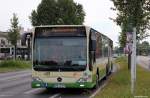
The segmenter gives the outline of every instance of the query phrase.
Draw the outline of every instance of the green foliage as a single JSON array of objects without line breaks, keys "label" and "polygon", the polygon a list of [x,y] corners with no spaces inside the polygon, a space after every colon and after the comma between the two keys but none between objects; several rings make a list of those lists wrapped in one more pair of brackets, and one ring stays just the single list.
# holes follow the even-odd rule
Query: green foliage
[{"label": "green foliage", "polygon": [[37,18],[37,14],[35,10],[33,10],[31,14],[32,17],[29,17],[31,21],[32,25],[37,25],[38,24],[37,20],[36,16]]},{"label": "green foliage", "polygon": [[[97,93],[96,97],[93,98],[135,98],[131,93],[131,87],[130,72],[127,67],[127,58],[125,57],[120,57],[115,60],[115,65],[118,66],[118,71],[111,76],[108,81],[108,83],[105,88],[100,91],[101,92]],[[150,96],[150,88],[149,90],[150,86],[150,82],[149,82],[150,80],[149,75],[150,77],[150,72],[138,66],[137,67],[137,73],[136,84],[135,89],[136,87],[135,92],[135,96],[149,96],[146,98],[149,98]]]},{"label": "green foliage", "polygon": [[18,23],[18,18],[16,14],[14,12],[13,14],[13,18],[9,21],[11,21],[11,27],[8,34],[8,39],[14,47],[15,48],[14,51],[14,55],[16,59],[16,53],[17,41],[19,38],[19,31],[20,29],[18,25],[19,21]]},{"label": "green foliage", "polygon": [[149,94],[150,90],[150,80],[149,75],[150,77],[150,71],[146,71],[146,70],[140,67],[138,67],[137,70],[137,78],[136,85],[135,90],[136,88],[135,93],[138,97],[139,96],[143,95],[144,96],[149,96],[146,98],[149,98],[150,96],[150,92]]},{"label": "green foliage", "polygon": [[15,46],[17,43],[17,41],[19,37],[19,32],[18,19],[17,15],[16,15],[14,12],[13,17],[11,20],[11,29],[9,31],[8,35],[8,39],[11,43],[11,44]]},{"label": "green foliage", "polygon": [[82,5],[74,3],[73,0],[42,0],[42,2],[38,5],[37,10],[33,10],[30,17],[29,17],[33,26],[46,25],[78,25],[83,23],[84,21],[85,11],[84,13]]},{"label": "green foliage", "polygon": [[30,68],[31,66],[31,64],[24,61],[16,60],[4,60],[6,61],[1,61],[0,64],[0,68]]},{"label": "green foliage", "polygon": [[137,47],[137,51],[138,55],[149,55],[150,53],[150,44],[146,41],[142,42],[140,45],[138,42]]},{"label": "green foliage", "polygon": [[17,60],[4,60],[6,61],[1,61],[0,64],[0,73],[8,72],[17,71],[28,69],[31,69],[32,64],[31,66],[30,62]]},{"label": "green foliage", "polygon": [[[111,0],[114,4],[115,8],[111,8],[116,11],[117,11],[117,15],[116,19],[114,19],[115,22],[122,27],[122,32],[120,33],[128,32],[132,32],[132,28],[135,27],[136,27],[137,31],[137,39],[140,40],[141,40],[148,36],[147,29],[150,29],[150,1],[148,0]],[[121,43],[120,44],[123,48],[125,44],[124,34],[120,34]]]},{"label": "green foliage", "polygon": [[119,40],[120,46],[121,47],[125,47],[126,43],[126,33],[124,32],[120,32]]},{"label": "green foliage", "polygon": [[114,46],[113,52],[114,56],[118,55],[119,56],[123,54],[124,53],[122,47],[116,46],[115,48]]},{"label": "green foliage", "polygon": [[150,46],[149,43],[150,42],[145,41],[141,43],[143,44],[141,45],[148,47]]}]

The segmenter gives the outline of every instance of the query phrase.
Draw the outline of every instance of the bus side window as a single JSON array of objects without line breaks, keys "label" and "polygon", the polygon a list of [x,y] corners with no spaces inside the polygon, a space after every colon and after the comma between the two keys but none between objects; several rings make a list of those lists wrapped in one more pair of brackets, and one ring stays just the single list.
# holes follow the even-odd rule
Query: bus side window
[{"label": "bus side window", "polygon": [[101,41],[102,37],[101,39],[101,34],[97,32],[96,35],[97,33],[96,40],[97,38],[96,43],[96,59],[97,59],[101,58],[102,54],[102,39]]},{"label": "bus side window", "polygon": [[102,56],[104,57],[108,57],[108,45],[109,47],[108,39],[104,36],[102,36],[102,44],[103,42],[102,47]]}]

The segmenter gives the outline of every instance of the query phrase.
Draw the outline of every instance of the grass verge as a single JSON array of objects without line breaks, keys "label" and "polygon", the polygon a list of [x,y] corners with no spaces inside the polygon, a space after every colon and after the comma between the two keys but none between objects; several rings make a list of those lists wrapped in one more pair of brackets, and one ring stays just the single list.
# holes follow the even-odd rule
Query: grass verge
[{"label": "grass verge", "polygon": [[17,71],[21,70],[30,69],[31,67],[31,63],[26,61],[16,60],[3,60],[5,61],[1,61],[0,64],[0,73],[9,72],[13,71]]},{"label": "grass verge", "polygon": [[148,98],[150,98],[150,72],[138,66],[137,67],[137,77],[135,94],[134,95],[131,95],[130,88],[130,72],[127,68],[127,59],[124,57],[120,57],[122,58],[117,58],[115,62],[119,67],[118,73],[117,71],[114,75],[112,75],[108,81],[108,82],[107,86],[98,93],[95,97],[96,98],[136,98],[138,97],[133,97],[135,96],[141,96],[141,97],[140,98],[143,96],[144,96],[143,98]]}]

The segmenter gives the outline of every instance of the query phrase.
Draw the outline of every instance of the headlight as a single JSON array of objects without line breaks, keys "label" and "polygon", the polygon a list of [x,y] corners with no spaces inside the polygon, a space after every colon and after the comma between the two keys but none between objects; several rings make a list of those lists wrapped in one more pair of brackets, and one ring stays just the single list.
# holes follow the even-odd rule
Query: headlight
[{"label": "headlight", "polygon": [[35,81],[42,82],[42,80],[40,78],[36,77],[32,77],[32,80]]},{"label": "headlight", "polygon": [[85,72],[84,74],[83,72],[83,76],[85,79],[86,80],[91,78],[91,74],[89,74]]},{"label": "headlight", "polygon": [[83,78],[81,78],[76,82],[81,83],[87,82],[87,80]]}]

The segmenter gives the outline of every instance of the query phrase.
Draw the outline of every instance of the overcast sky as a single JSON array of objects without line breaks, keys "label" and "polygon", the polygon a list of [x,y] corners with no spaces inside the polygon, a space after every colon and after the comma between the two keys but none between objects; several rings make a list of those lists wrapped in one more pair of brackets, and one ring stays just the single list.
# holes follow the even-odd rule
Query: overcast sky
[{"label": "overcast sky", "polygon": [[[108,36],[109,37],[113,40],[115,45],[116,45],[116,42],[118,42],[118,33],[120,30],[120,29],[113,21],[109,20],[109,17],[113,17],[112,18],[116,16],[114,12],[109,8],[113,6],[113,5],[111,1],[109,0],[73,0],[76,2],[82,4],[84,9],[86,13],[85,21],[84,24],[92,27],[102,33]],[[33,9],[36,9],[38,5],[41,1],[42,0],[2,0],[0,3],[0,31],[5,31],[9,29],[10,25],[10,18],[12,18],[12,14],[15,13],[17,13],[18,18],[19,16],[19,21],[20,25],[26,29],[28,28],[32,28],[31,24],[29,20],[29,17]]]}]

